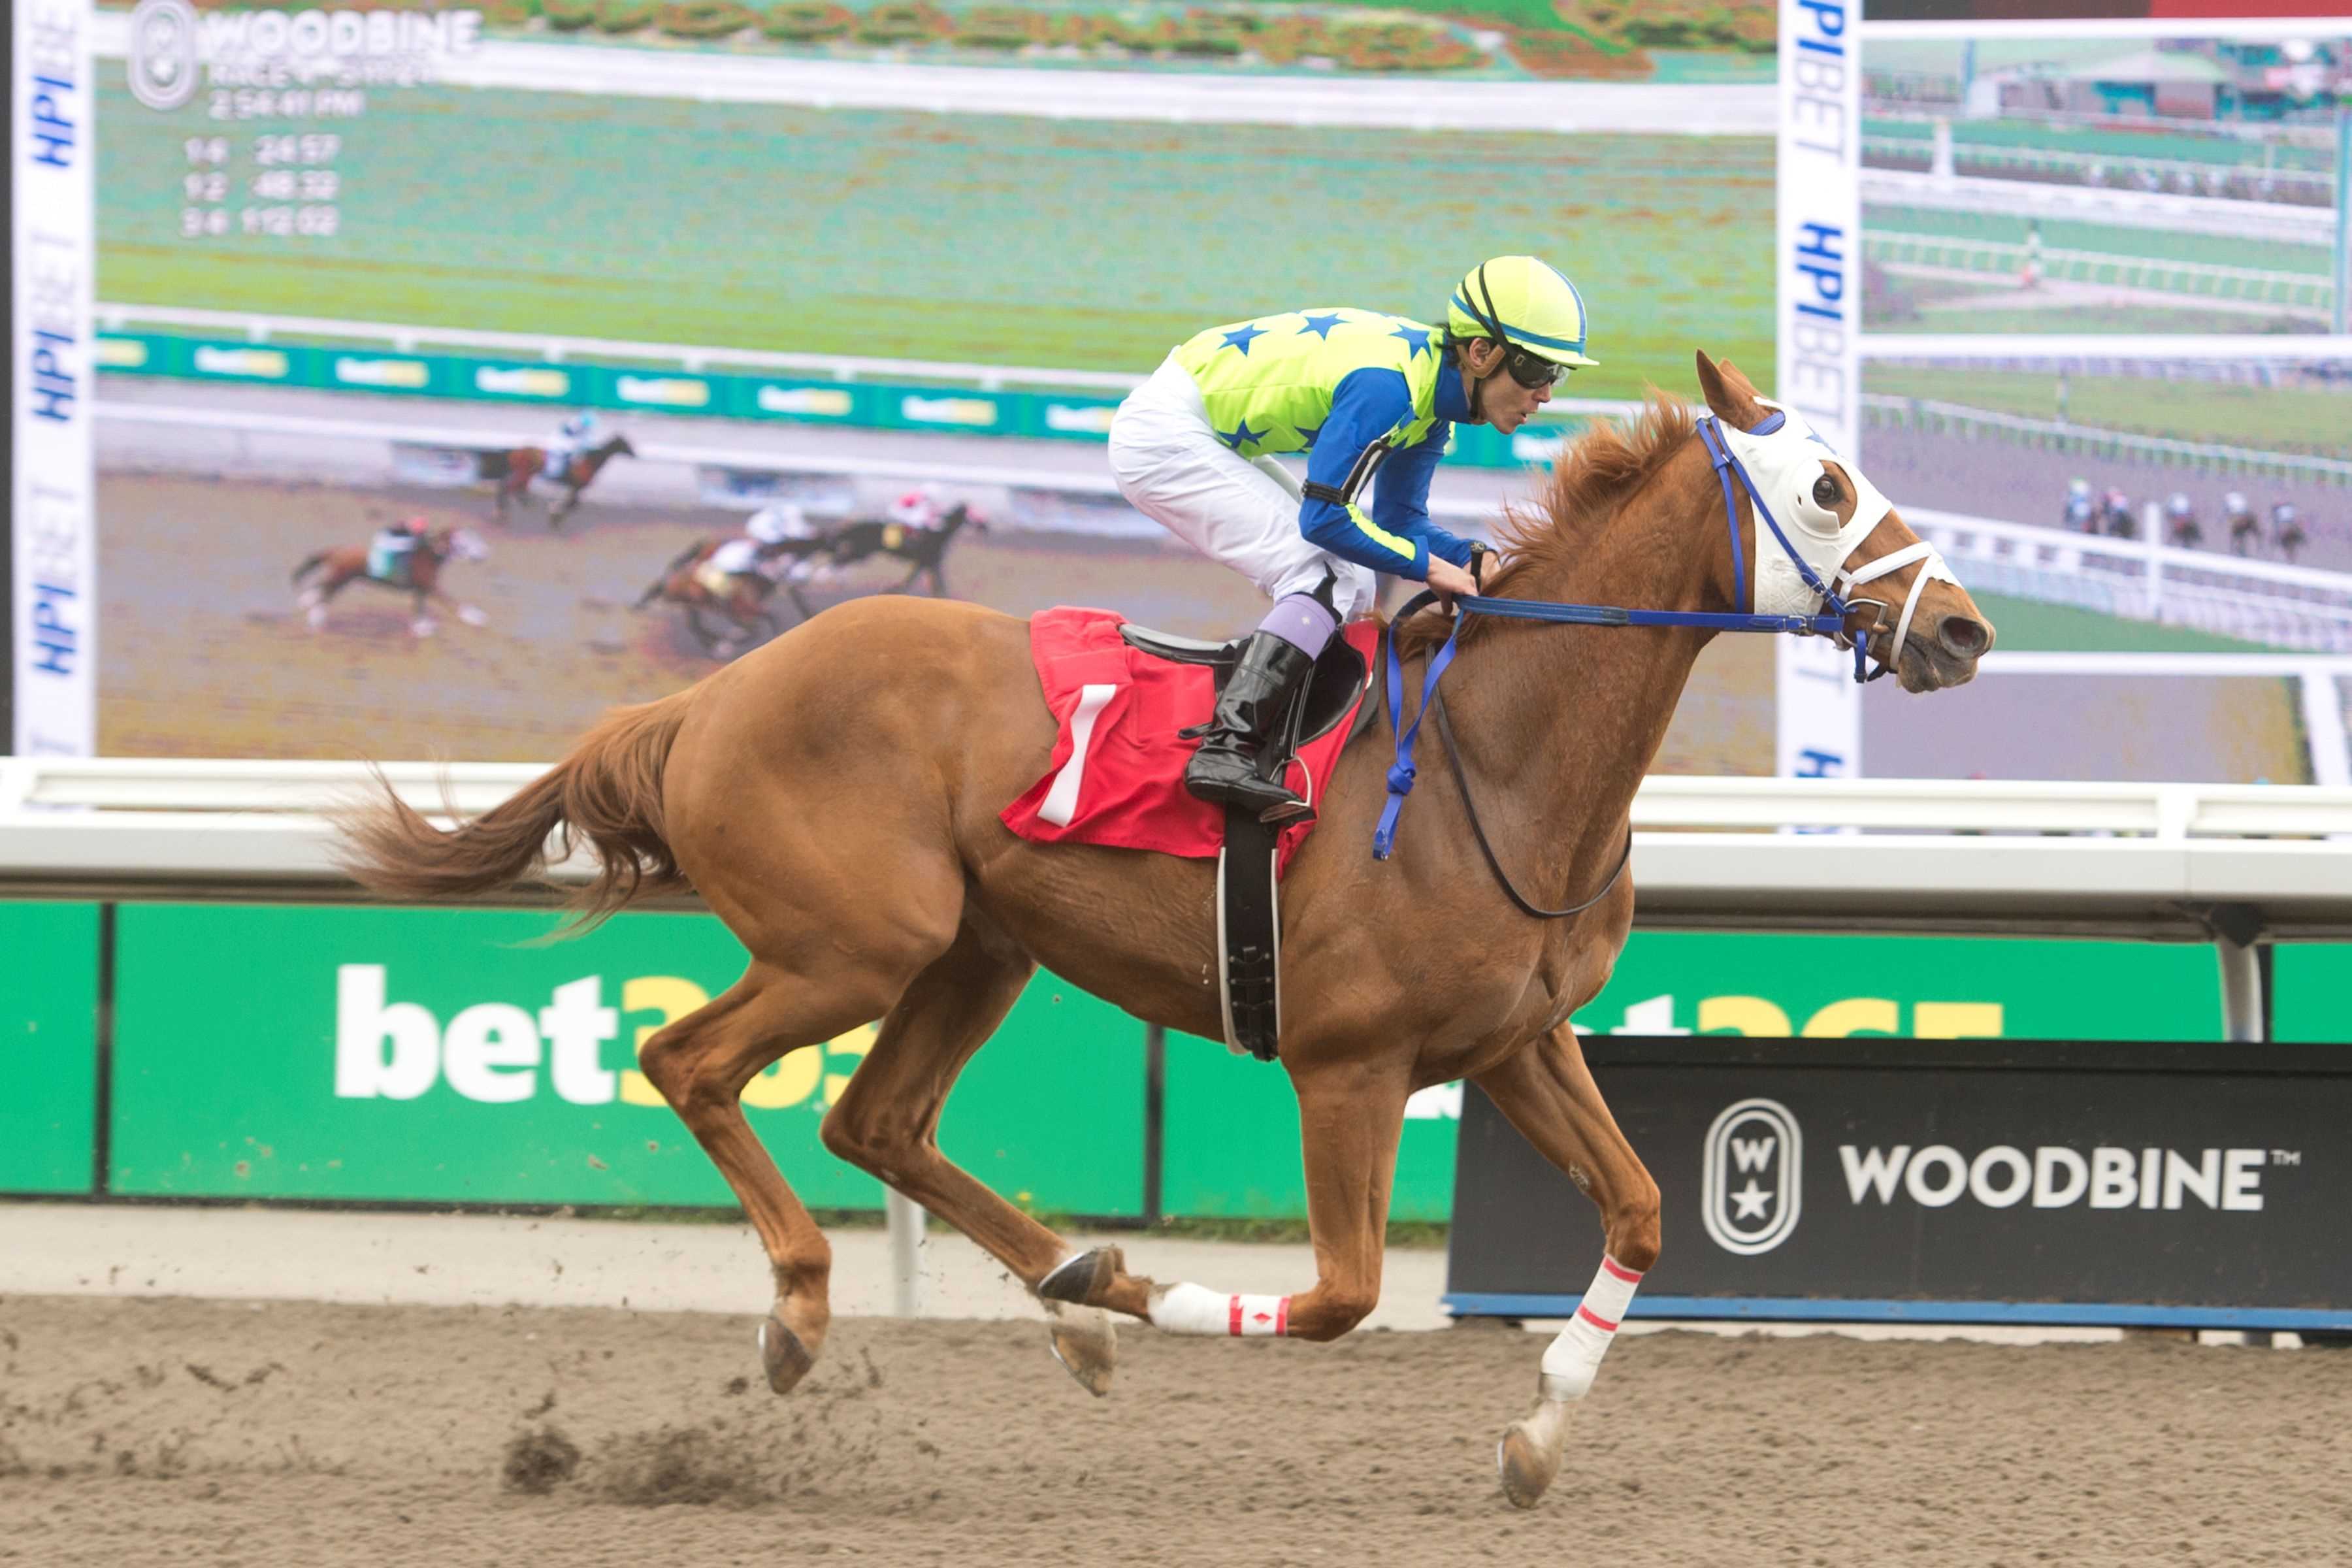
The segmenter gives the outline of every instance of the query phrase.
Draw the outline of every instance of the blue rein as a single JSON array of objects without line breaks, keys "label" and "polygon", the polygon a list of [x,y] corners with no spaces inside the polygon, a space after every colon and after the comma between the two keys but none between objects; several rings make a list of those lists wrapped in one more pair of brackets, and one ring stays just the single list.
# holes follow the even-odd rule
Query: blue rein
[{"label": "blue rein", "polygon": [[[1783,616],[1738,612],[1675,611],[1463,595],[1455,601],[1461,612],[1556,624],[1598,626],[1671,626],[1722,632],[1828,636],[1847,635],[1853,611],[1790,543],[1744,466],[1730,450],[1715,416],[1697,419],[1696,428],[1710,456],[1721,487],[1735,575],[1743,605],[1750,601],[1734,488],[1734,476],[1750,497],[1754,511],[1830,613],[1809,616]],[[1396,738],[1396,759],[1385,776],[1389,793],[1372,842],[1376,859],[1391,857],[1402,806],[1415,783],[1414,755],[1419,728],[1430,710],[1442,676],[1455,656],[1462,618],[1427,667],[1418,711],[1410,726],[1402,725],[1402,666],[1392,630],[1435,599],[1433,591],[1423,591],[1398,611],[1384,639],[1388,717]],[[1869,679],[1866,635],[1852,634],[1856,682]],[[1780,426],[1785,416],[1776,409],[1750,433],[1767,436]]]}]

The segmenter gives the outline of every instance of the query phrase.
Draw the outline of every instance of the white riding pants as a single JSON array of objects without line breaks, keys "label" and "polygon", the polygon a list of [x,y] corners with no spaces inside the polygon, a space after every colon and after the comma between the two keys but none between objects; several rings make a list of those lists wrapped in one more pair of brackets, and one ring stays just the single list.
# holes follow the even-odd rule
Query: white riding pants
[{"label": "white riding pants", "polygon": [[1328,571],[1334,579],[1334,608],[1342,622],[1373,607],[1378,584],[1371,570],[1321,550],[1300,532],[1298,482],[1271,457],[1245,459],[1216,437],[1196,382],[1171,355],[1117,411],[1108,432],[1109,463],[1121,492],[1131,504],[1210,558],[1236,570],[1272,598],[1315,590]]}]

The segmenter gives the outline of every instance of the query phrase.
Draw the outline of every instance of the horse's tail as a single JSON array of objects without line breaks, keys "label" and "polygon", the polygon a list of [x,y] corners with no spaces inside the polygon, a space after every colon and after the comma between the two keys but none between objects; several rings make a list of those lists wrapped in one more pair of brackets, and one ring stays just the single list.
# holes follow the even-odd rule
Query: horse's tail
[{"label": "horse's tail", "polygon": [[688,885],[664,835],[662,786],[667,760],[697,692],[691,688],[663,700],[612,712],[577,743],[567,758],[489,812],[446,831],[437,827],[384,787],[383,797],[345,817],[344,868],[366,889],[388,899],[424,901],[457,898],[506,888],[546,868],[549,836],[560,829],[563,853],[584,838],[599,862],[596,877],[571,900],[577,915],[567,934],[587,930],[636,899],[685,890]]},{"label": "horse's tail", "polygon": [[488,480],[503,479],[509,477],[514,454],[506,450],[484,450],[477,453],[478,464],[477,479]]},{"label": "horse's tail", "polygon": [[304,558],[293,570],[289,576],[289,582],[299,585],[302,578],[321,564],[331,552],[331,549],[322,548]]}]

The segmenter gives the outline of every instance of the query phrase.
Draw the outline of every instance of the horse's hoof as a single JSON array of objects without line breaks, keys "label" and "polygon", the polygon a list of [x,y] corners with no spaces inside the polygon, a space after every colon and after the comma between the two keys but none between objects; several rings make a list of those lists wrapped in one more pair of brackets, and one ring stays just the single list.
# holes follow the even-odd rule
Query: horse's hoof
[{"label": "horse's hoof", "polygon": [[1056,1359],[1081,1386],[1098,1398],[1109,1393],[1116,1363],[1116,1327],[1109,1313],[1101,1309],[1068,1306],[1048,1300],[1050,1349]]},{"label": "horse's hoof", "polygon": [[1504,1494],[1512,1506],[1523,1509],[1535,1507],[1550,1486],[1560,1468],[1565,1447],[1566,1403],[1546,1400],[1532,1417],[1511,1424],[1497,1447],[1496,1462]]},{"label": "horse's hoof", "polygon": [[813,1367],[815,1359],[796,1333],[772,1314],[760,1325],[759,1344],[766,1376],[772,1392],[780,1395],[791,1393]]},{"label": "horse's hoof", "polygon": [[1035,1293],[1045,1300],[1084,1305],[1108,1288],[1114,1278],[1124,1269],[1123,1252],[1114,1246],[1096,1248],[1066,1260],[1039,1281]]}]

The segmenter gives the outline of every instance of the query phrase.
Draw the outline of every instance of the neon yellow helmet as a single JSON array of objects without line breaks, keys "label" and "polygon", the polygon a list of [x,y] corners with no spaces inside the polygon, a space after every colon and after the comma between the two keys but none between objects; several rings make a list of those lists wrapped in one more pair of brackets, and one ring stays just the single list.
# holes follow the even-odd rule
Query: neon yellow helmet
[{"label": "neon yellow helmet", "polygon": [[1455,338],[1487,338],[1568,370],[1599,363],[1584,354],[1588,322],[1580,293],[1566,276],[1538,258],[1528,256],[1505,256],[1487,260],[1465,277],[1449,303],[1448,329]]}]

